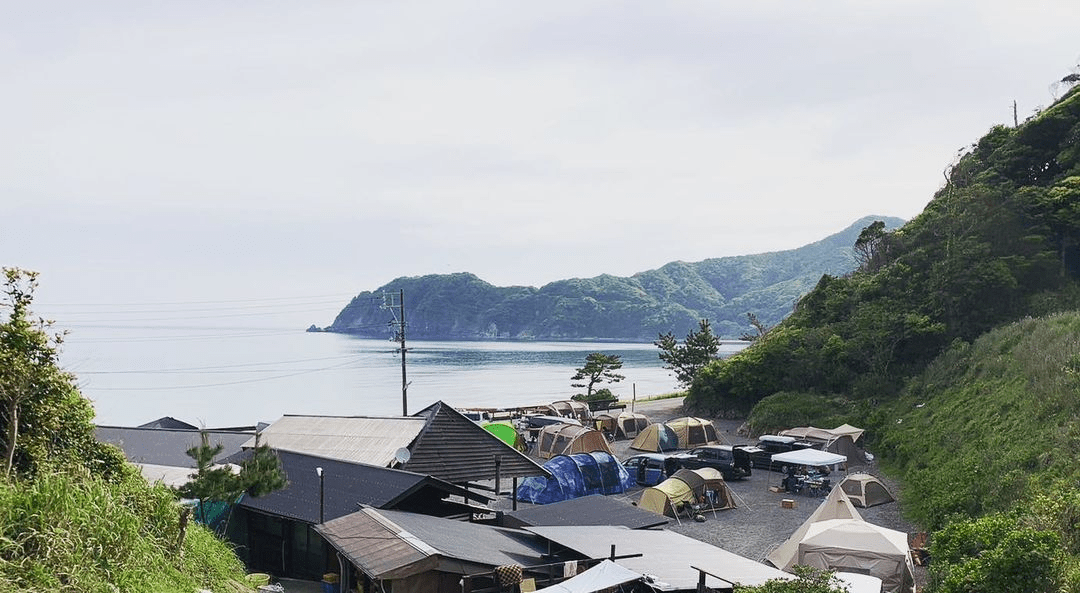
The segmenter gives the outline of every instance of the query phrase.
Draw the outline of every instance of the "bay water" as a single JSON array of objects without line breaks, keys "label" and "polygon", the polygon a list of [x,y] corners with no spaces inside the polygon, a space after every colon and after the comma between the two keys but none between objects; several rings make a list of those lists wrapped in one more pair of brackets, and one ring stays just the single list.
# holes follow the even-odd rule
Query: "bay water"
[{"label": "bay water", "polygon": [[[401,354],[397,342],[358,338],[346,335],[276,328],[162,327],[150,332],[145,329],[102,328],[74,329],[62,346],[61,364],[76,376],[81,392],[93,401],[98,425],[133,426],[168,416],[199,426],[212,427],[247,426],[275,420],[286,414],[398,416],[403,411]],[[655,345],[642,343],[473,341],[465,342],[410,341],[406,345],[405,370],[407,411],[411,414],[439,400],[458,408],[527,406],[565,399],[584,390],[571,386],[571,378],[591,351],[621,356],[623,381],[604,385],[625,400],[673,392],[679,388],[671,372],[663,368]],[[740,343],[723,343],[722,356],[742,348]]]}]

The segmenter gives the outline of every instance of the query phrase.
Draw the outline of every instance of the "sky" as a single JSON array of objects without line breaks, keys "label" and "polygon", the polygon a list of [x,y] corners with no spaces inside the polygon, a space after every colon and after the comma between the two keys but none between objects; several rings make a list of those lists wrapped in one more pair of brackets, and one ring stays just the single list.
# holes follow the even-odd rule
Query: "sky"
[{"label": "sky", "polygon": [[0,7],[0,264],[39,271],[38,306],[64,325],[64,317],[117,308],[232,303],[253,313],[253,324],[328,325],[351,296],[401,277],[469,271],[492,284],[541,286],[554,280],[610,274],[626,276],[668,263],[796,248],[827,236],[870,214],[912,218],[926,206],[958,152],[998,124],[1012,124],[1014,100],[1021,120],[1053,102],[1059,80],[1080,64],[1080,3],[1073,1],[732,2],[278,1],[101,2],[9,2]]}]

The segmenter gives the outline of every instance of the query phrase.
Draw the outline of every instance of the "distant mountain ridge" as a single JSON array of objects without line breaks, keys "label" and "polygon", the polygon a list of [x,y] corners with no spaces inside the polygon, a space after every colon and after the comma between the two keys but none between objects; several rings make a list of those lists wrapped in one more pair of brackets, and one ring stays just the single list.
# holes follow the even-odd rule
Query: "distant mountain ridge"
[{"label": "distant mountain ridge", "polygon": [[679,337],[696,328],[700,319],[709,318],[716,335],[734,339],[751,330],[746,313],[754,313],[763,324],[773,325],[791,313],[796,300],[814,287],[823,275],[841,276],[858,268],[852,247],[863,228],[880,219],[889,230],[903,225],[903,219],[868,215],[837,234],[796,249],[760,254],[714,258],[692,263],[678,261],[624,278],[609,275],[554,281],[539,288],[522,286],[497,287],[468,272],[398,278],[379,288],[357,294],[324,331],[381,339],[392,335],[393,314],[385,308],[383,294],[404,292],[407,336],[412,339],[451,340],[506,339],[529,340],[595,340],[650,342],[669,330]]}]

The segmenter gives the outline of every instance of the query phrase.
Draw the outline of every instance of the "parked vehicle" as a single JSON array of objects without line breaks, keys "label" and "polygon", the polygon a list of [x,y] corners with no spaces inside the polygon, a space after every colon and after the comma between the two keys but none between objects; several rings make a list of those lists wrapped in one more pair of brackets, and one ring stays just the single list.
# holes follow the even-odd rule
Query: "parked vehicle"
[{"label": "parked vehicle", "polygon": [[769,469],[775,471],[784,471],[782,466],[773,467],[771,460],[772,455],[800,449],[814,448],[814,444],[806,441],[800,441],[792,437],[773,435],[761,435],[754,451],[749,451],[751,466],[756,469]]},{"label": "parked vehicle", "polygon": [[707,467],[715,469],[721,472],[725,480],[729,481],[747,478],[751,475],[751,463],[750,456],[745,450],[728,445],[704,445],[673,456],[683,468],[696,469]]},{"label": "parked vehicle", "polygon": [[679,468],[678,461],[667,455],[655,453],[645,453],[630,457],[622,462],[623,465],[640,486],[653,486],[665,480],[676,472]]}]

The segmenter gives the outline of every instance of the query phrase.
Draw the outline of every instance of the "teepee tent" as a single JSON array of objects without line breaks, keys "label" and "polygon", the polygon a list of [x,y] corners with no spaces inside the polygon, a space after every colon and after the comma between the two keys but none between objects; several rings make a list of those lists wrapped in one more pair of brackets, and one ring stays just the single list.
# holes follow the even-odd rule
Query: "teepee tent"
[{"label": "teepee tent", "polygon": [[655,423],[649,425],[636,436],[630,446],[631,449],[649,452],[668,452],[673,451],[679,448],[679,442],[677,434],[669,427],[662,423]]},{"label": "teepee tent", "polygon": [[692,417],[682,417],[664,423],[678,435],[679,446],[686,449],[709,444],[721,444],[716,430],[711,421],[702,418]]},{"label": "teepee tent", "polygon": [[894,501],[894,497],[879,479],[872,475],[864,473],[849,474],[840,482],[839,486],[856,506],[865,508]]},{"label": "teepee tent", "polygon": [[832,519],[812,524],[799,544],[797,563],[824,570],[844,571],[868,574],[882,579],[882,589],[884,593],[899,593],[910,591],[914,583],[914,566],[910,556],[906,533],[881,527],[861,520],[849,519]]},{"label": "teepee tent", "polygon": [[851,501],[841,488],[835,486],[826,498],[789,538],[767,555],[766,560],[774,566],[782,570],[789,571],[797,562],[798,546],[812,524],[817,522],[835,519],[851,519],[862,520],[861,516]]}]

